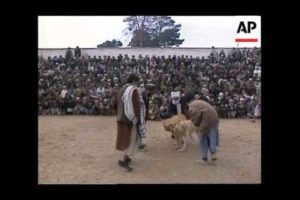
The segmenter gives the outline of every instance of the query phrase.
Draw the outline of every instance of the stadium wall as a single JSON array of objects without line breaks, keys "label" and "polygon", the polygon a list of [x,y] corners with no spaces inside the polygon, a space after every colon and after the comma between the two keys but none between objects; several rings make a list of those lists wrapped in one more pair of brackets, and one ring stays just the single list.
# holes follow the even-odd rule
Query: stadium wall
[{"label": "stadium wall", "polygon": [[[199,56],[201,58],[203,55],[204,57],[208,56],[211,51],[211,48],[132,48],[128,47],[122,48],[123,47],[119,48],[81,48],[81,55],[84,56],[105,56],[103,55],[115,56],[115,57],[122,53],[123,57],[126,53],[130,58],[133,54],[136,58],[137,57],[141,54],[143,57],[147,55],[151,57],[153,55],[158,56],[162,56],[162,55],[166,56],[166,57],[170,55],[173,56],[173,55],[180,56],[182,55],[187,56],[191,56],[195,57]],[[49,56],[53,57],[56,56],[62,55],[64,58],[67,48],[62,48],[52,49],[40,48],[42,49],[38,49],[38,55],[43,57],[46,58]],[[233,48],[215,48],[219,53],[221,49],[223,49],[226,55]],[[72,49],[73,54],[74,53],[74,49]]]}]

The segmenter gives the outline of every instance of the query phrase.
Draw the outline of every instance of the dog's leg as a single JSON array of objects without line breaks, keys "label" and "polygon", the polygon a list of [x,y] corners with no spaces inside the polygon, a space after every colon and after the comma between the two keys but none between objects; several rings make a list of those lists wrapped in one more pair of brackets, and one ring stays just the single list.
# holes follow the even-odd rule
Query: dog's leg
[{"label": "dog's leg", "polygon": [[187,139],[184,135],[182,139],[183,140],[183,144],[182,148],[177,151],[181,152],[185,151],[187,144]]},{"label": "dog's leg", "polygon": [[179,144],[177,136],[175,139],[176,141],[175,146],[174,144],[176,151],[179,147]]},{"label": "dog's leg", "polygon": [[[176,139],[174,135],[173,134],[172,132],[171,138],[174,140],[176,140]],[[177,145],[177,141],[175,141],[173,144],[174,147],[178,146]]]},{"label": "dog's leg", "polygon": [[182,139],[179,137],[177,137],[177,144],[175,149],[177,150],[181,148],[182,144]]},{"label": "dog's leg", "polygon": [[173,143],[173,145],[176,149],[178,145],[178,143],[177,138],[172,134],[174,133],[172,133],[171,138],[174,140],[176,141]]},{"label": "dog's leg", "polygon": [[176,149],[178,149],[178,142],[176,141],[173,145],[175,148]]}]

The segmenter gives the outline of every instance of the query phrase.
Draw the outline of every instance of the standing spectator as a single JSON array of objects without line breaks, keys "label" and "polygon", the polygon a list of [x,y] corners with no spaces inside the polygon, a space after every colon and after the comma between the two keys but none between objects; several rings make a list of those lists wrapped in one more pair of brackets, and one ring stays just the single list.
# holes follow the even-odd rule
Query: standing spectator
[{"label": "standing spectator", "polygon": [[225,60],[226,57],[223,49],[222,48],[219,54],[219,58],[221,61]]},{"label": "standing spectator", "polygon": [[75,50],[75,56],[76,58],[80,58],[81,56],[81,50],[78,45]]},{"label": "standing spectator", "polygon": [[255,121],[256,118],[260,118],[261,116],[261,103],[258,101],[255,107],[254,116],[254,123]]},{"label": "standing spectator", "polygon": [[258,63],[257,63],[255,67],[255,70],[253,71],[253,75],[255,78],[256,79],[260,79],[261,77],[261,68]]},{"label": "standing spectator", "polygon": [[60,113],[65,114],[67,113],[67,105],[66,98],[68,91],[66,88],[66,86],[63,86],[63,88],[60,94],[59,103],[58,102],[60,109]]},{"label": "standing spectator", "polygon": [[186,109],[186,106],[182,98],[181,99],[181,95],[180,91],[174,90],[175,91],[171,92],[171,100],[169,104],[168,111],[170,117],[174,116],[172,115],[183,114],[187,114],[185,113]]},{"label": "standing spectator", "polygon": [[260,102],[256,101],[254,103],[254,110],[251,122],[255,122],[255,118],[256,119],[261,117],[261,106]]},{"label": "standing spectator", "polygon": [[62,99],[63,98],[64,99],[65,98],[67,93],[68,93],[68,89],[67,91],[66,86],[63,86],[63,88],[60,95]]},{"label": "standing spectator", "polygon": [[215,49],[214,46],[212,46],[210,54],[208,57],[210,58],[212,63],[215,63],[217,61],[218,57],[218,53]]},{"label": "standing spectator", "polygon": [[70,60],[71,62],[72,57],[73,59],[73,54],[71,48],[72,47],[68,47],[68,48],[65,54],[65,61],[67,64]]},{"label": "standing spectator", "polygon": [[261,99],[261,83],[259,82],[258,81],[255,85],[256,90],[257,100],[260,101]]},{"label": "standing spectator", "polygon": [[249,98],[246,104],[247,114],[247,116],[248,118],[253,119],[254,115],[255,104],[257,103],[255,103],[256,99],[255,101],[254,96],[249,97],[252,99],[250,101]]}]

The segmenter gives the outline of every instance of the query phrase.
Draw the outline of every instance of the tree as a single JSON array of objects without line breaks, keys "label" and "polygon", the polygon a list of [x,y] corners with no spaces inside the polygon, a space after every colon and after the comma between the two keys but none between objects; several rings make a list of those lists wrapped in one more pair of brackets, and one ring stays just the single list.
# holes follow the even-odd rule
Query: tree
[{"label": "tree", "polygon": [[144,47],[144,42],[149,40],[151,38],[147,38],[146,32],[149,33],[149,28],[148,28],[150,20],[150,16],[129,16],[124,19],[123,22],[126,22],[128,27],[125,30],[125,35],[130,36],[131,36],[130,46],[134,45],[135,46]]},{"label": "tree", "polygon": [[133,36],[129,44],[129,46],[134,47],[148,47],[152,46],[151,38],[149,33],[145,31],[140,30],[136,30],[133,34]]},{"label": "tree", "polygon": [[118,40],[112,39],[114,40],[110,41],[108,40],[103,43],[99,45],[97,45],[97,48],[102,47],[116,47],[124,45],[122,44],[123,43]]},{"label": "tree", "polygon": [[164,16],[156,16],[152,17],[152,24],[151,22],[152,28],[151,26],[152,40],[153,46],[160,47],[166,47],[177,46],[181,45],[184,41],[184,39],[179,39],[180,35],[181,24],[175,24],[175,21],[170,18],[172,17]]},{"label": "tree", "polygon": [[172,17],[164,16],[131,16],[126,18],[122,21],[127,22],[128,27],[125,30],[125,35],[131,36],[131,40],[129,44],[130,46],[145,47],[165,47],[178,46],[183,43],[184,39],[179,39],[180,35],[181,24],[175,24],[175,21],[170,18]]}]

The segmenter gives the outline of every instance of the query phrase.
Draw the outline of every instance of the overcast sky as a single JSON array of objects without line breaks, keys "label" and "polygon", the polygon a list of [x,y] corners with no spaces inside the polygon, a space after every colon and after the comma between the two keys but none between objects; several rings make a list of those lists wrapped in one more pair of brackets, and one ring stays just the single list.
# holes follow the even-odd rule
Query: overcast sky
[{"label": "overcast sky", "polygon": [[[38,16],[38,48],[61,48],[74,47],[78,46],[82,48],[93,48],[107,40],[117,39],[123,43],[123,47],[129,43],[129,39],[123,36],[123,32],[126,27],[126,23],[122,22],[125,16]],[[261,20],[260,16],[175,16],[171,16],[176,23],[180,23],[182,25],[180,39],[186,39],[180,47],[209,47],[213,46],[218,47],[261,47]],[[245,22],[246,29],[248,21],[253,21],[257,24],[256,28],[249,33],[237,33],[238,28],[241,21]],[[259,42],[244,42],[239,44],[235,42],[235,38],[257,38]]]}]

